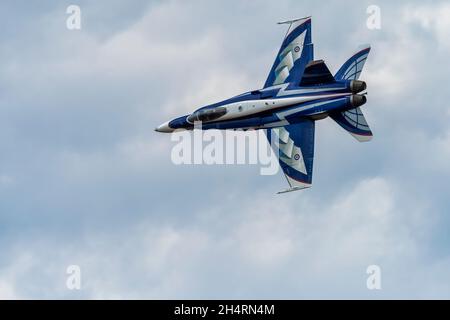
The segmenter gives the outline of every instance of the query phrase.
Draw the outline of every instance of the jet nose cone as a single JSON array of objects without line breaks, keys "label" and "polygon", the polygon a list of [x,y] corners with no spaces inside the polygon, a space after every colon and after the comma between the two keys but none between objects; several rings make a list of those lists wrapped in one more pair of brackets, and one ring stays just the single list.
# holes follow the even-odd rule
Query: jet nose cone
[{"label": "jet nose cone", "polygon": [[155,131],[163,133],[170,133],[174,131],[174,129],[170,128],[169,123],[169,122],[169,121],[162,124],[156,128],[155,127]]}]

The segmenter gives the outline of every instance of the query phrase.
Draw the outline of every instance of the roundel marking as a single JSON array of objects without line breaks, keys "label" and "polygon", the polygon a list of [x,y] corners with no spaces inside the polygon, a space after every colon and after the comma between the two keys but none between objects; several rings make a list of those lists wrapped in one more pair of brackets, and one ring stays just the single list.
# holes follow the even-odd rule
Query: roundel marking
[{"label": "roundel marking", "polygon": [[297,45],[294,49],[294,50],[297,54],[300,50],[300,47],[298,46]]},{"label": "roundel marking", "polygon": [[298,153],[296,154],[295,154],[294,158],[297,162],[300,158],[300,155]]}]

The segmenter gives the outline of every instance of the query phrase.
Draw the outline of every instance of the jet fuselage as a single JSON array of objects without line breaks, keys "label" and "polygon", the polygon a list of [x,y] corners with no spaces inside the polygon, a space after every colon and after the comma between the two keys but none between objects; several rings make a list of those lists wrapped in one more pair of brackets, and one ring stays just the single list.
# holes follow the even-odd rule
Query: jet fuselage
[{"label": "jet fuselage", "polygon": [[155,130],[161,132],[172,132],[177,129],[193,130],[196,125],[201,123],[201,129],[261,129],[277,127],[298,122],[306,118],[317,120],[326,118],[329,113],[349,110],[363,105],[366,101],[365,95],[357,94],[366,89],[365,82],[357,80],[342,80],[329,84],[306,86],[295,86],[288,84],[284,84],[268,87],[264,89],[247,92],[229,99],[197,109],[191,114],[176,118],[159,126]]}]

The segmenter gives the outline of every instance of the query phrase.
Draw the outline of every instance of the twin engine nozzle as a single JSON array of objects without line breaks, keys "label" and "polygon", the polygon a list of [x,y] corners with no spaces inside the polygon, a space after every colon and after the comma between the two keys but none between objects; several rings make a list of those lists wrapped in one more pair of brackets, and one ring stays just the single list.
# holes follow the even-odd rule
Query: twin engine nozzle
[{"label": "twin engine nozzle", "polygon": [[351,107],[355,108],[363,105],[366,103],[367,99],[365,95],[357,94],[359,93],[365,90],[366,90],[367,86],[365,82],[364,81],[356,80],[352,80],[350,83],[350,90],[353,94],[350,98],[350,103]]},{"label": "twin engine nozzle", "polygon": [[362,91],[366,90],[367,86],[365,82],[364,81],[356,80],[352,80],[350,83],[350,89],[352,93],[356,94]]},{"label": "twin engine nozzle", "polygon": [[355,94],[350,97],[350,103],[352,107],[353,108],[355,108],[364,105],[367,101],[367,99],[365,95],[363,95]]}]

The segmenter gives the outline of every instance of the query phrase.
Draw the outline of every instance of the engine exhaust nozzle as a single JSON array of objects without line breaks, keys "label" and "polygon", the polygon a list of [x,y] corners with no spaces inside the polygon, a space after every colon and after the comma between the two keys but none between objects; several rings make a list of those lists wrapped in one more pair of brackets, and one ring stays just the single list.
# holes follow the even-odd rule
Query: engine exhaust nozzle
[{"label": "engine exhaust nozzle", "polygon": [[364,105],[367,101],[367,99],[365,95],[363,95],[355,94],[350,97],[350,102],[353,108],[355,108]]},{"label": "engine exhaust nozzle", "polygon": [[351,92],[355,94],[360,92],[366,90],[367,86],[365,82],[364,81],[356,80],[352,80],[350,83],[350,88]]}]

